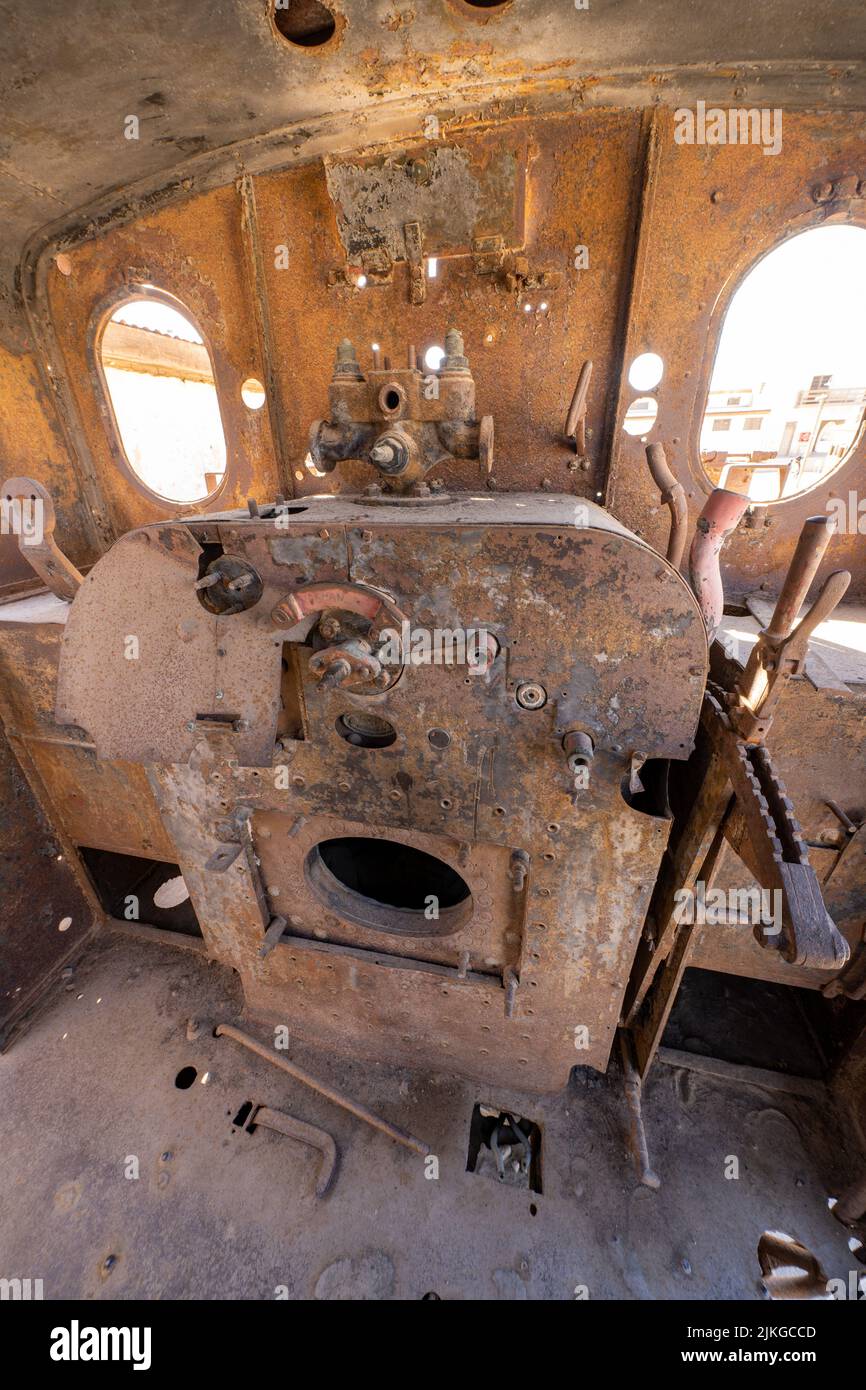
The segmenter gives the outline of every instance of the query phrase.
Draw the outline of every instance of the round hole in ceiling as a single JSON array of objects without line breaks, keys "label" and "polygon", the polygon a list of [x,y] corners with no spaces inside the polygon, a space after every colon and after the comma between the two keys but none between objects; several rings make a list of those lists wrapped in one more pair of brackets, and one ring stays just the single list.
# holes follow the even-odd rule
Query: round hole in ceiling
[{"label": "round hole in ceiling", "polygon": [[285,40],[294,46],[312,48],[324,45],[333,38],[336,28],[336,21],[331,11],[317,0],[275,0],[273,18],[276,29]]}]

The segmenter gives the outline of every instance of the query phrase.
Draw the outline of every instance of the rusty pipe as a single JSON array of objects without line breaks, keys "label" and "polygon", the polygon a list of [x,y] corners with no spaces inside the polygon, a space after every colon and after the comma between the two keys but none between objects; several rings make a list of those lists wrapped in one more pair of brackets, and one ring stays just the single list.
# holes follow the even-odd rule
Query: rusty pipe
[{"label": "rusty pipe", "polygon": [[691,586],[696,595],[707,628],[708,638],[712,641],[723,617],[724,595],[719,558],[722,547],[739,522],[749,503],[748,497],[717,487],[710,495],[696,523],[696,531],[689,553],[689,570]]},{"label": "rusty pipe", "polygon": [[687,507],[685,491],[682,485],[676,478],[668,463],[662,443],[655,443],[647,446],[646,455],[651,475],[660,493],[661,501],[669,507],[671,518],[671,525],[668,539],[666,559],[675,569],[680,570],[687,536]]},{"label": "rusty pipe", "polygon": [[220,1024],[214,1029],[216,1037],[225,1036],[230,1038],[346,1110],[392,1139],[422,1156],[427,1156],[430,1152],[429,1146],[391,1124],[335,1088],[313,1076],[304,1069],[282,1057],[275,1055],[273,1051],[252,1037],[231,1025]]},{"label": "rusty pipe", "polygon": [[260,1126],[290,1138],[319,1152],[322,1158],[316,1183],[316,1198],[325,1198],[331,1188],[338,1161],[338,1153],[335,1141],[326,1131],[302,1121],[289,1113],[264,1106],[258,1106],[248,1119],[245,1128],[251,1132]]}]

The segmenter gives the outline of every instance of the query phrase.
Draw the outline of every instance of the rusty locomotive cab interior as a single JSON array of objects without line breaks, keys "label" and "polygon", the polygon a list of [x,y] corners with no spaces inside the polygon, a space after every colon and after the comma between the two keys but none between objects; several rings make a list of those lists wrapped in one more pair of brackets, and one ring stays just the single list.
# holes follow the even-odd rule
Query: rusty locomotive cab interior
[{"label": "rusty locomotive cab interior", "polygon": [[619,6],[453,0],[410,6],[303,0],[159,1],[114,20],[90,0],[64,6],[63,40],[45,12],[1,3],[5,133],[0,161],[0,758],[4,853],[0,900],[4,1203],[0,1223],[2,1296],[56,1299],[861,1299],[866,1282],[866,84],[853,6],[824,0],[791,28],[781,3],[727,6],[725,19],[673,0]]}]

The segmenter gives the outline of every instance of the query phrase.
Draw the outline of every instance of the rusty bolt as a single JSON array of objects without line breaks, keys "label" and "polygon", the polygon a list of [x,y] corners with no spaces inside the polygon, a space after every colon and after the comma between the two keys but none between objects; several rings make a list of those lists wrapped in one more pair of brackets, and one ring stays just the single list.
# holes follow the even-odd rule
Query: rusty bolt
[{"label": "rusty bolt", "polygon": [[543,707],[547,699],[547,692],[541,684],[533,682],[523,682],[517,688],[515,696],[518,705],[527,710],[534,710]]},{"label": "rusty bolt", "polygon": [[523,890],[530,862],[529,855],[523,849],[514,849],[511,854],[509,870],[514,892],[519,894]]},{"label": "rusty bolt", "polygon": [[444,342],[445,354],[440,366],[440,372],[457,371],[464,372],[468,371],[468,361],[464,351],[464,341],[461,333],[454,328],[450,328],[446,333]]},{"label": "rusty bolt", "polygon": [[352,671],[351,664],[344,658],[339,658],[330,663],[319,678],[319,688],[324,689],[333,688],[340,685],[344,679],[350,675]]},{"label": "rusty bolt", "polygon": [[562,746],[567,755],[567,764],[570,771],[574,774],[579,770],[587,767],[594,757],[594,743],[591,737],[585,731],[573,730],[566,733],[562,740]]},{"label": "rusty bolt", "polygon": [[343,369],[341,374],[346,374],[347,368],[354,374],[358,371],[358,366],[355,348],[348,338],[344,338],[338,345],[336,350],[335,369]]}]

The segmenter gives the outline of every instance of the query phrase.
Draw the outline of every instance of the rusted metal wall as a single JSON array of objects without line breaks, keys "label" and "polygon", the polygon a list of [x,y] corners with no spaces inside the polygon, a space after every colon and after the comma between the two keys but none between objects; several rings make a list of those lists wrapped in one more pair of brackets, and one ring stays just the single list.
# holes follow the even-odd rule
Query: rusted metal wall
[{"label": "rusted metal wall", "polygon": [[[57,515],[58,535],[67,554],[79,566],[91,564],[97,557],[99,550],[90,517],[80,497],[74,457],[65,438],[49,392],[43,382],[38,361],[32,352],[17,356],[0,345],[0,455],[4,477],[25,476],[42,480],[52,493]],[[33,570],[21,556],[15,537],[0,534],[0,591],[39,587]]]},{"label": "rusted metal wall", "polygon": [[143,769],[132,763],[97,761],[93,747],[81,730],[58,726],[54,717],[57,671],[63,628],[59,623],[12,622],[0,620],[0,714],[7,734],[33,788],[56,827],[71,845],[92,845],[115,852],[172,861],[172,844],[164,830]]},{"label": "rusted metal wall", "polygon": [[[514,1078],[539,1091],[562,1086],[576,1057],[575,1028],[590,1028],[579,1061],[605,1068],[627,978],[670,822],[627,805],[622,793],[634,749],[685,760],[690,750],[706,671],[706,636],[694,596],[669,566],[595,507],[579,527],[568,499],[536,495],[450,499],[423,508],[322,498],[286,518],[225,519],[130,534],[96,570],[73,605],[59,683],[59,716],[86,725],[99,754],[140,759],[148,773],[210,953],[241,972],[249,1006],[332,1048],[431,1067],[442,1061],[469,1076]],[[310,648],[296,647],[304,731],[275,744],[282,630],[268,615],[300,578],[329,588],[387,585],[399,612],[432,631],[470,620],[496,636],[501,650],[488,678],[451,664],[406,665],[392,688],[367,695],[320,687],[309,665]],[[308,855],[319,839],[344,836],[396,840],[435,854],[463,874],[474,898],[474,919],[445,936],[351,926],[309,888]],[[188,533],[218,541],[261,575],[265,593],[247,612],[208,615],[192,588],[198,569]],[[576,723],[592,729],[596,746],[590,794],[576,799],[561,739]],[[374,711],[394,724],[395,742],[384,748],[357,747],[338,735],[340,715]],[[549,698],[529,711],[515,699],[518,683],[544,678]],[[123,659],[121,634],[138,623],[147,664]],[[260,952],[269,918],[285,912],[285,936],[269,954]],[[508,866],[515,849],[526,857],[528,880],[516,891]],[[249,855],[237,840],[241,808],[253,814]],[[222,724],[195,714],[201,708],[240,715]]]},{"label": "rusted metal wall", "polygon": [[[321,159],[286,168],[284,150],[259,155],[260,172],[194,196],[181,184],[168,196],[168,205],[137,218],[128,212],[66,247],[72,274],[61,275],[47,246],[30,308],[39,343],[34,357],[0,356],[7,392],[0,408],[0,441],[13,471],[37,476],[58,498],[60,542],[83,564],[114,535],[171,510],[153,499],[124,466],[95,371],[93,335],[100,316],[128,287],[153,282],[184,301],[202,328],[213,354],[230,466],[223,490],[207,507],[239,505],[246,495],[331,490],[340,477],[312,478],[303,467],[308,426],[324,409],[334,344],[348,334],[365,360],[375,340],[397,360],[410,340],[423,349],[454,323],[463,331],[476,382],[479,411],[496,417],[495,486],[505,489],[547,487],[605,498],[615,514],[659,545],[667,522],[646,472],[641,444],[619,428],[630,397],[623,368],[641,350],[657,350],[666,362],[653,438],[663,439],[696,515],[708,487],[698,463],[697,439],[707,381],[725,308],[743,272],[788,233],[835,219],[866,223],[861,196],[815,201],[816,187],[863,173],[866,124],[861,113],[785,113],[783,155],[767,159],[759,147],[676,146],[671,110],[571,110],[491,124],[462,120],[438,144],[403,138],[375,150],[343,148],[339,158],[350,170],[382,156],[422,158],[436,148],[458,149],[481,187],[491,160],[505,147],[525,163],[525,262],[516,281],[479,273],[464,245],[445,255],[423,305],[409,304],[407,264],[398,261],[390,282],[354,289],[344,279],[347,257]],[[778,583],[804,515],[824,508],[829,494],[863,486],[866,446],[863,442],[827,485],[768,509],[769,526],[741,527],[725,558],[730,592]],[[589,404],[591,470],[570,472],[560,433],[577,369],[588,356],[595,364]],[[866,587],[862,537],[838,537],[830,556],[854,571],[853,597]],[[268,409],[250,412],[240,401],[240,384],[251,374],[268,384]],[[22,573],[9,538],[1,538],[9,583]],[[479,480],[456,465],[445,481],[472,489]],[[588,247],[589,270],[574,269],[574,247]],[[277,249],[288,248],[288,268],[277,269]]]},{"label": "rusted metal wall", "polygon": [[241,203],[235,186],[208,194],[203,201],[188,201],[85,245],[73,256],[73,274],[65,276],[55,269],[48,279],[50,305],[64,357],[63,365],[86,441],[95,484],[105,503],[115,535],[137,524],[162,518],[169,509],[146,489],[125,464],[97,369],[95,336],[101,319],[120,301],[144,285],[156,285],[180,299],[201,328],[211,352],[227,447],[227,479],[216,500],[221,507],[239,506],[252,491],[268,497],[280,489],[266,411],[249,410],[241,401],[240,388],[246,378],[264,376],[256,333],[256,296],[247,275],[241,224]]},{"label": "rusted metal wall", "polygon": [[[242,506],[246,495],[325,493],[369,480],[360,468],[315,478],[303,466],[309,423],[325,412],[334,347],[348,334],[366,365],[373,341],[399,361],[410,340],[421,351],[454,324],[464,332],[480,410],[496,419],[494,490],[546,489],[605,500],[615,515],[662,548],[668,521],[647,475],[642,444],[620,430],[630,397],[624,373],[637,352],[657,350],[665,360],[656,430],[687,493],[692,522],[709,488],[697,461],[697,438],[708,379],[725,309],[745,270],[786,234],[831,220],[866,223],[855,177],[862,180],[866,127],[862,113],[785,113],[785,156],[768,160],[759,149],[675,146],[670,108],[572,109],[571,98],[560,111],[510,113],[501,123],[469,115],[451,124],[439,146],[458,149],[479,188],[504,147],[522,167],[524,260],[509,278],[479,271],[461,232],[449,246],[447,218],[436,218],[440,271],[421,304],[411,304],[408,267],[400,260],[386,282],[358,290],[346,281],[347,254],[323,161],[279,145],[259,151],[252,173],[229,161],[212,189],[181,179],[141,214],[121,203],[117,214],[46,241],[35,275],[22,277],[34,339],[27,353],[0,347],[0,440],[7,472],[36,476],[56,497],[59,542],[85,568],[126,531],[164,517]],[[205,506],[172,508],[155,500],[131,474],[119,453],[95,366],[94,337],[102,317],[121,295],[154,283],[184,303],[203,330],[213,357],[230,464],[225,485]],[[34,786],[40,786],[69,842],[173,859],[172,848],[141,770],[120,762],[98,763],[84,740],[56,741],[51,718],[56,651],[36,631],[4,638],[4,714]],[[828,484],[768,510],[769,526],[741,527],[725,555],[729,593],[778,585],[805,515],[824,510],[829,495],[865,485],[866,447],[863,442]],[[423,159],[432,147],[419,139],[418,122],[395,120],[390,142],[372,147],[346,127],[328,150],[332,190],[334,161],[361,171],[384,156]],[[588,413],[590,469],[575,469],[560,432],[577,372],[588,357],[595,363]],[[793,724],[779,763],[796,762],[807,788],[823,754],[807,724]],[[841,536],[832,545],[828,564],[853,569],[852,597],[866,593],[866,558],[861,537]],[[7,593],[22,584],[22,566],[12,540],[0,536],[3,585]],[[252,374],[268,386],[268,408],[252,413],[240,400],[240,384]],[[453,488],[479,489],[477,465],[454,463],[438,475]],[[589,269],[574,268],[575,247],[588,247]],[[816,197],[816,189],[841,185],[846,196]],[[61,274],[53,254],[63,248],[71,274]],[[286,246],[288,265],[278,269],[276,251]]]},{"label": "rusted metal wall", "polygon": [[[624,360],[628,362],[640,351],[657,351],[665,361],[665,374],[656,393],[637,393],[623,383],[618,410],[620,422],[630,400],[640,394],[657,394],[659,406],[658,422],[648,438],[663,440],[675,473],[686,488],[692,524],[710,487],[700,466],[698,442],[708,382],[726,310],[743,276],[763,255],[790,234],[840,222],[866,226],[866,117],[861,113],[783,113],[783,151],[771,158],[755,145],[702,146],[674,144],[672,112],[660,109],[656,116],[657,157],[650,159]],[[866,439],[862,438],[852,454],[830,478],[801,495],[761,509],[762,523],[752,529],[742,523],[730,541],[723,560],[728,594],[733,597],[764,585],[776,590],[806,516],[826,512],[828,500],[854,489],[862,496],[866,475]],[[668,525],[643,462],[643,446],[620,430],[615,435],[607,502],[617,516],[659,545]],[[862,535],[841,534],[833,541],[821,573],[847,566],[854,575],[850,597],[862,594],[866,583],[866,549]]]}]

